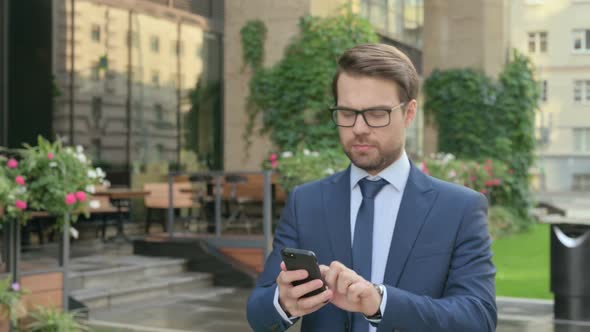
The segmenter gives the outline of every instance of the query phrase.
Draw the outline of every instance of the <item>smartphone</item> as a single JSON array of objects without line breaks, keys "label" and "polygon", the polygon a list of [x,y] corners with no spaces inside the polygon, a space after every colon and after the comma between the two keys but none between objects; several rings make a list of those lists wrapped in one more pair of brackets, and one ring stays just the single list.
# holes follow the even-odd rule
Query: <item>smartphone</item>
[{"label": "smartphone", "polygon": [[303,269],[308,271],[308,278],[291,283],[295,286],[308,282],[312,280],[319,279],[323,281],[324,285],[320,288],[303,295],[304,298],[319,294],[326,290],[325,282],[322,277],[315,253],[313,251],[291,248],[283,248],[281,251],[284,263],[285,263],[287,270],[298,270]]}]

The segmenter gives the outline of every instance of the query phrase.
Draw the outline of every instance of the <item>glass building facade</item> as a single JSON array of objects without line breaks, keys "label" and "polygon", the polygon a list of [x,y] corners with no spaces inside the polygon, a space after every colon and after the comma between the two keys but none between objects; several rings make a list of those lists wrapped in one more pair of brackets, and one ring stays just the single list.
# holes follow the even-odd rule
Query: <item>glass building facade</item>
[{"label": "glass building facade", "polygon": [[8,84],[8,105],[2,108],[2,144],[18,148],[23,142],[34,143],[38,134],[48,137],[60,136],[67,144],[82,145],[89,151],[95,163],[112,174],[115,184],[130,184],[130,173],[158,165],[171,169],[223,169],[222,125],[223,117],[222,93],[223,79],[223,0],[144,0],[136,2],[99,0],[52,0],[12,1],[2,0],[3,5],[10,2],[10,50],[1,52],[8,58],[10,71],[2,74]]}]

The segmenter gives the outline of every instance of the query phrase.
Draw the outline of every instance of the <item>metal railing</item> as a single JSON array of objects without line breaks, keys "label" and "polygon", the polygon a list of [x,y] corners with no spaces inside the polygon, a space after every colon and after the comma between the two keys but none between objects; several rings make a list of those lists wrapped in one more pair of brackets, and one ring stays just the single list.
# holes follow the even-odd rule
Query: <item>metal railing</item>
[{"label": "metal railing", "polygon": [[218,243],[223,243],[227,246],[236,246],[258,247],[264,249],[265,257],[269,255],[272,249],[272,220],[273,218],[272,171],[254,171],[236,172],[208,171],[206,172],[173,172],[169,173],[168,181],[169,187],[169,205],[167,213],[166,226],[170,238],[175,238],[175,233],[174,228],[175,224],[174,203],[174,187],[175,179],[180,176],[209,176],[213,178],[214,190],[213,189],[214,203],[214,218],[215,231],[214,235],[215,239],[220,240],[222,236],[223,223],[222,212],[222,199],[223,193],[222,178],[234,175],[248,175],[263,174],[264,178],[263,189],[262,227],[263,233],[263,240],[234,239],[225,241],[218,241]]}]

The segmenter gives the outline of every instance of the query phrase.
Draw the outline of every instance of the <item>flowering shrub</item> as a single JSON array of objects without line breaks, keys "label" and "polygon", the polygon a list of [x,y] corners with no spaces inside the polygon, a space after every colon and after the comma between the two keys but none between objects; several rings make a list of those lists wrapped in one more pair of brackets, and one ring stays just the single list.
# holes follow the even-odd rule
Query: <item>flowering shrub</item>
[{"label": "flowering shrub", "polygon": [[487,195],[491,195],[494,193],[503,191],[505,186],[510,183],[511,179],[510,171],[506,165],[498,161],[489,159],[483,163],[471,160],[458,160],[451,154],[438,153],[440,154],[433,155],[419,163],[418,167],[427,174],[446,181],[455,183],[466,186]]},{"label": "flowering shrub", "polygon": [[308,182],[321,179],[344,169],[349,165],[349,160],[341,150],[333,149],[320,152],[316,151],[311,151],[305,148],[301,148],[294,152],[289,151],[285,151],[281,153],[272,153],[269,158],[264,164],[264,168],[277,170],[280,174],[280,182],[285,191],[290,191],[296,186]]},{"label": "flowering shrub", "polygon": [[[105,173],[99,168],[93,168],[90,160],[84,153],[83,147],[79,146],[74,149],[70,147],[63,147],[60,140],[52,143],[39,136],[37,146],[26,145],[21,149],[6,152],[14,157],[0,157],[0,204],[5,206],[5,217],[16,217],[22,220],[26,219],[26,211],[31,210],[45,211],[56,216],[62,216],[74,212],[88,212],[89,196],[95,192],[95,186],[104,182]],[[77,214],[71,214],[75,221]]]}]

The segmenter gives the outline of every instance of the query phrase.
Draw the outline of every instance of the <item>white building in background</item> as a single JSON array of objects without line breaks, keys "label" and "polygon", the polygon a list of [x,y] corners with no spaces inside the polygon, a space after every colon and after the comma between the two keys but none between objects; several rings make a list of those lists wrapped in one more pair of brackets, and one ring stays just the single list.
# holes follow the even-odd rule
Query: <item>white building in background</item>
[{"label": "white building in background", "polygon": [[512,46],[529,55],[535,64],[542,91],[540,105],[536,121],[538,145],[537,154],[540,174],[538,184],[540,191],[590,191],[590,0],[516,0],[512,2],[511,29]]}]

